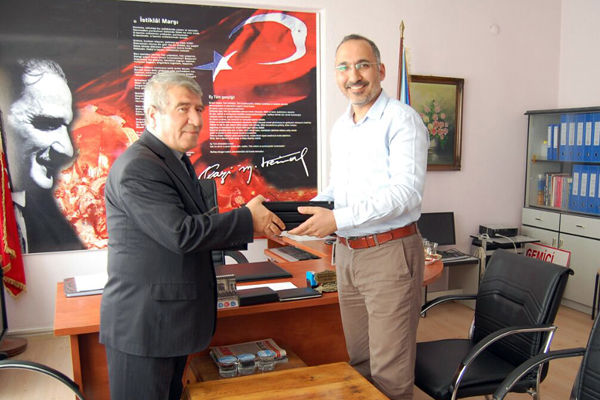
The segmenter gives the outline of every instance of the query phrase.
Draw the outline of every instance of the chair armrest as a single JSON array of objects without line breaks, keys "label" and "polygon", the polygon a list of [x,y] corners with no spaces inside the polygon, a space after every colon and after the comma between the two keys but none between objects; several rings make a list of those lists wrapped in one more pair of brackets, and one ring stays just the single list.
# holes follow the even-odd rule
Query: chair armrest
[{"label": "chair armrest", "polygon": [[553,351],[536,355],[523,363],[509,374],[494,393],[493,398],[494,400],[503,399],[517,381],[520,379],[532,369],[539,365],[551,360],[561,358],[575,357],[584,355],[586,350],[585,348],[574,348],[570,349],[566,349]]},{"label": "chair armrest", "polygon": [[431,308],[448,301],[457,300],[475,300],[477,296],[476,294],[468,294],[466,295],[447,295],[438,297],[424,304],[421,309],[420,314],[423,317],[427,311]]},{"label": "chair armrest", "polygon": [[78,385],[68,377],[59,371],[45,365],[30,361],[10,360],[2,360],[0,363],[0,369],[24,369],[42,373],[50,376],[58,380],[68,387],[79,399],[84,400],[84,397],[80,390]]},{"label": "chair armrest", "polygon": [[239,264],[244,263],[249,263],[248,259],[244,256],[244,254],[238,251],[232,250],[225,250],[224,252],[224,256],[226,257],[228,256],[232,258]]},{"label": "chair armrest", "polygon": [[553,335],[557,328],[555,325],[537,325],[535,326],[527,325],[525,326],[516,326],[503,328],[489,334],[479,341],[463,359],[459,365],[454,376],[453,394],[453,398],[455,398],[458,388],[466,370],[479,354],[480,354],[488,347],[495,342],[507,336],[516,334],[540,332],[550,332],[550,335],[545,346],[543,351],[546,352],[549,348]]}]

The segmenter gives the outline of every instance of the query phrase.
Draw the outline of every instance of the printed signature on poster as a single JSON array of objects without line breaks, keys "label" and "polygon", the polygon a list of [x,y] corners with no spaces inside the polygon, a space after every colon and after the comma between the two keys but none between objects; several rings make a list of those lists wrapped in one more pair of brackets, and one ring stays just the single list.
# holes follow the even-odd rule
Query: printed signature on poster
[{"label": "printed signature on poster", "polygon": [[[236,173],[246,174],[246,184],[250,184],[252,180],[252,176],[254,168],[259,168],[255,165],[243,165],[231,166],[222,170],[221,169],[221,163],[216,163],[209,166],[199,174],[199,179],[220,179],[220,184],[225,184],[225,183],[229,177]],[[308,148],[304,147],[302,150],[268,159],[262,158],[260,168],[266,168],[296,162],[301,162],[307,177],[310,176],[304,157],[308,152]]]}]

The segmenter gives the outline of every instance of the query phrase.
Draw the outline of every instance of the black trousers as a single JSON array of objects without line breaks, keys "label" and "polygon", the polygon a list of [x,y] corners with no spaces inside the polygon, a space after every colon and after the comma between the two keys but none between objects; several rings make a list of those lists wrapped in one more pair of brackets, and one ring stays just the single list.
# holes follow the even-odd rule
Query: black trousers
[{"label": "black trousers", "polygon": [[188,356],[183,356],[164,358],[145,357],[128,354],[107,346],[106,350],[111,400],[131,400],[135,399],[154,400],[180,400],[183,388],[182,377]]}]

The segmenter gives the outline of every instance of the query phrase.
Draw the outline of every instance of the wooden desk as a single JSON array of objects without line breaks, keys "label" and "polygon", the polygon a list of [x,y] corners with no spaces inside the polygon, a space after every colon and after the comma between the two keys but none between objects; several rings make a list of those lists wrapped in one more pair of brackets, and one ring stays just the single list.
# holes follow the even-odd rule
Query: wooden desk
[{"label": "wooden desk", "polygon": [[216,381],[203,382],[187,386],[182,397],[186,400],[203,400],[209,398],[213,400],[250,400],[315,399],[338,400],[346,399],[359,400],[383,400],[388,399],[363,377],[346,363],[342,362],[311,367],[299,368],[263,374],[257,374]]},{"label": "wooden desk", "polygon": [[425,265],[424,269],[424,273],[423,286],[427,287],[430,284],[436,280],[440,277],[443,271],[444,265],[440,259],[428,265]]},{"label": "wooden desk", "polygon": [[[297,241],[287,237],[274,237],[269,239],[268,243],[268,247],[265,251],[265,255],[274,262],[281,265],[287,261],[268,249],[289,245],[294,246],[321,257],[321,261],[326,261],[331,260],[332,249],[333,245],[326,244],[324,240],[317,240]],[[426,287],[440,277],[443,272],[444,265],[441,260],[435,262],[424,267],[424,273],[423,286]],[[330,268],[334,268],[332,265]]]},{"label": "wooden desk", "polygon": [[[348,360],[339,311],[337,293],[325,293],[322,297],[288,302],[262,304],[229,309],[219,310],[216,332],[210,345],[223,345],[267,338],[272,338],[277,342],[289,347],[309,366]],[[104,346],[98,342],[100,301],[101,295],[66,298],[63,291],[63,283],[57,283],[54,326],[54,335],[68,335],[70,338],[74,379],[80,386],[89,400],[100,399],[109,399],[107,367]],[[259,283],[292,281],[296,286],[305,286],[305,271],[320,271],[330,268],[329,260],[320,259],[279,264],[293,274],[293,278],[255,282],[251,284]]]}]

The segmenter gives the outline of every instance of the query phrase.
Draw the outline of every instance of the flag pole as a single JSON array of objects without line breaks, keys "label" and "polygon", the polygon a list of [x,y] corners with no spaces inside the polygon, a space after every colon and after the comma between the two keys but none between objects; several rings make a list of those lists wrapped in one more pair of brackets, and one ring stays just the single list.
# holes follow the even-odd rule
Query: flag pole
[{"label": "flag pole", "polygon": [[402,98],[401,97],[402,90],[403,70],[403,63],[404,47],[403,43],[404,37],[404,31],[405,27],[404,22],[402,19],[400,26],[400,36],[399,59],[399,69],[400,73],[398,77],[398,99]]}]

